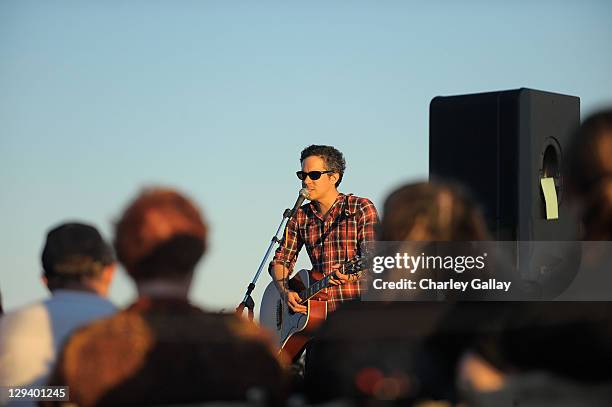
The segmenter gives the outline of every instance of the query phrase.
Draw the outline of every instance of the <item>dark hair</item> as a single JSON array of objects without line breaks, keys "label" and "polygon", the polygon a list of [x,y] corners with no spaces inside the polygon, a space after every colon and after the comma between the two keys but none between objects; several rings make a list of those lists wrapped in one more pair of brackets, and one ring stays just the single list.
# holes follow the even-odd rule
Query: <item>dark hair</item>
[{"label": "dark hair", "polygon": [[336,187],[340,186],[346,166],[345,160],[342,153],[332,146],[320,145],[311,145],[302,150],[300,158],[300,164],[307,158],[311,156],[317,156],[322,158],[326,165],[327,169],[339,174],[339,178],[335,185]]},{"label": "dark hair", "polygon": [[457,186],[443,183],[422,182],[402,186],[391,193],[385,201],[383,215],[378,231],[378,239],[382,241],[405,241],[417,223],[423,228],[425,235],[421,240],[440,241],[475,241],[488,239],[488,234],[485,222],[479,209],[464,191]]},{"label": "dark hair", "polygon": [[612,108],[592,115],[586,119],[576,132],[568,145],[565,169],[565,177],[569,192],[584,204],[583,220],[587,240],[612,240]]},{"label": "dark hair", "polygon": [[171,278],[182,277],[192,272],[205,251],[206,245],[207,228],[198,209],[191,201],[174,190],[161,188],[151,188],[143,191],[127,208],[116,225],[114,245],[119,260],[125,267],[129,275],[137,281],[155,278]]}]

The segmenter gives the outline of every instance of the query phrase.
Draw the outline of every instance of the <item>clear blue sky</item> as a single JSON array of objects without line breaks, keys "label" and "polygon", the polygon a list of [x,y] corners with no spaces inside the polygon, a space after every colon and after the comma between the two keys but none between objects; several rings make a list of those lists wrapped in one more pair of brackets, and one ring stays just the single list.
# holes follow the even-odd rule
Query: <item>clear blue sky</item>
[{"label": "clear blue sky", "polygon": [[[300,149],[311,143],[333,144],[344,152],[349,166],[341,190],[369,197],[379,206],[388,192],[400,183],[428,175],[428,104],[434,96],[528,87],[579,96],[582,100],[582,116],[612,103],[612,1],[382,1],[51,1],[0,1],[0,282],[5,308],[12,309],[48,294],[40,283],[40,253],[46,229],[64,220],[92,221],[110,239],[113,220],[143,185],[175,185],[199,202],[211,226],[211,248],[198,270],[191,300],[208,307],[232,309],[240,300],[286,207],[293,203],[300,185],[295,176]],[[128,280],[121,272],[113,284],[111,297],[119,306],[128,303],[134,294]],[[257,303],[269,279],[264,273],[255,293]],[[298,263],[308,265],[305,254]]]}]

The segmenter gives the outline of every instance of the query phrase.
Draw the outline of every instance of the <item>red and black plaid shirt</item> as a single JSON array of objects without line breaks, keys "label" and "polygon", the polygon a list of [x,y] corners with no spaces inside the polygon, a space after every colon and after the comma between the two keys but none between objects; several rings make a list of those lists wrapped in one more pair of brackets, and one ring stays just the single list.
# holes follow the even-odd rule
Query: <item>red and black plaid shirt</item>
[{"label": "red and black plaid shirt", "polygon": [[[296,215],[289,220],[285,231],[285,235],[270,265],[280,264],[292,271],[301,248],[304,244],[313,267],[310,273],[311,278],[316,271],[325,275],[333,272],[332,266],[345,263],[361,253],[361,242],[374,241],[375,235],[374,228],[378,221],[378,215],[375,207],[369,199],[349,195],[339,194],[325,220],[313,202],[306,204],[299,208]],[[339,302],[360,296],[361,292],[359,281],[355,281],[335,286],[331,286],[326,289],[328,305],[328,310],[335,310]]]}]

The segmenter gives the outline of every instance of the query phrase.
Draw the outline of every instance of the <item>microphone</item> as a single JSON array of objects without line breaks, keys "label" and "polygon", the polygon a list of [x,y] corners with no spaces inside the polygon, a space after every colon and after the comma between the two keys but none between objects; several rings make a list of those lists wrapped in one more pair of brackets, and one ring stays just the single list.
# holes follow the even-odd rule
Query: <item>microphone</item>
[{"label": "microphone", "polygon": [[299,208],[303,203],[305,199],[309,199],[310,198],[308,190],[306,188],[302,188],[299,192],[299,195],[293,207],[290,211],[286,212],[287,216],[285,217],[289,218],[293,217],[297,212]]}]

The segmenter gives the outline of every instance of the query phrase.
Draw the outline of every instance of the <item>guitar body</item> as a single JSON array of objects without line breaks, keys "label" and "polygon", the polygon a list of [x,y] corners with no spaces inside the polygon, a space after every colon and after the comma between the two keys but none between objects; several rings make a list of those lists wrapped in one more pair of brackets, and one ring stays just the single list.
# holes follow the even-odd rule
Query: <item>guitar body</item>
[{"label": "guitar body", "polygon": [[[308,300],[304,303],[307,308],[307,314],[295,313],[291,310],[279,293],[274,283],[270,283],[265,290],[261,303],[260,312],[260,324],[272,332],[275,343],[279,345],[279,352],[292,361],[298,357],[312,336],[312,332],[327,318],[327,302],[316,297]],[[289,282],[289,288],[294,291],[299,292],[312,283],[307,270],[300,270]]]}]

